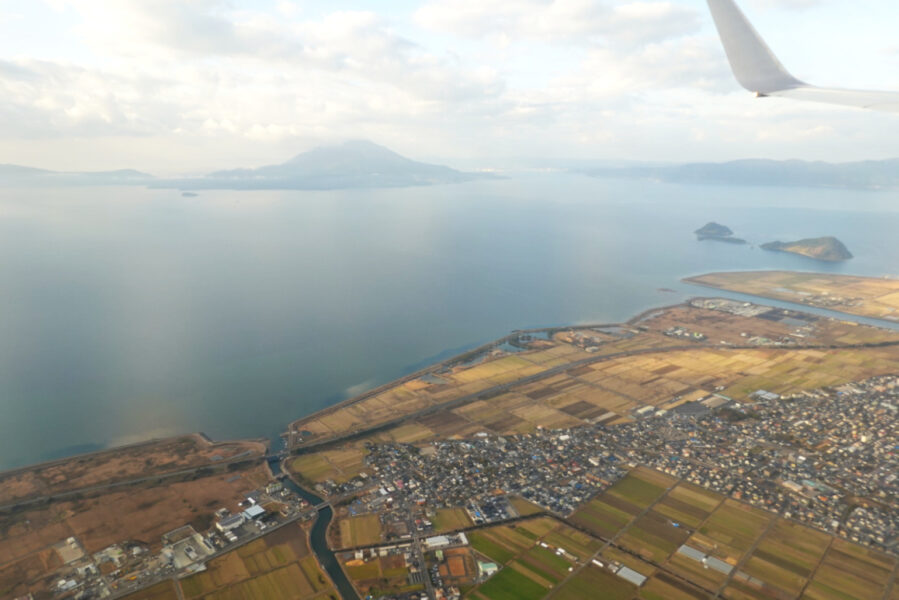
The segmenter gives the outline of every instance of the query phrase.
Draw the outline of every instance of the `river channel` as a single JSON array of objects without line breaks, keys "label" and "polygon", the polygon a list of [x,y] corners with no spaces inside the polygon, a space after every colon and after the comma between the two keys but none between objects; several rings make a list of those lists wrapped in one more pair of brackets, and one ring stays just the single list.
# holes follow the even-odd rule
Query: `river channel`
[{"label": "river channel", "polygon": [[[343,600],[360,600],[358,595],[343,571],[335,555],[327,545],[327,529],[333,517],[333,509],[329,504],[318,510],[318,515],[310,533],[310,546],[320,564],[325,570],[333,582]],[[290,478],[284,478],[282,482],[284,486],[296,493],[313,506],[321,504],[323,499],[297,485]],[[276,477],[283,472],[279,460],[269,460],[269,466]]]}]

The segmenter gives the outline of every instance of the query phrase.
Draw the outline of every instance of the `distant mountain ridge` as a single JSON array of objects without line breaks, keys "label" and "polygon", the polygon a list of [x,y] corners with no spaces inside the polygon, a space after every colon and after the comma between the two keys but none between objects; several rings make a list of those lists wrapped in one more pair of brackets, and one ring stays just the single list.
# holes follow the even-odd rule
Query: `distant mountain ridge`
[{"label": "distant mountain ridge", "polygon": [[203,177],[157,182],[153,187],[176,187],[183,189],[325,189],[376,187],[400,187],[462,182],[471,180],[497,177],[491,174],[463,172],[444,166],[415,161],[369,141],[350,141],[338,145],[318,147],[298,155],[283,163],[255,168],[243,168],[215,171]]},{"label": "distant mountain ridge", "polygon": [[446,166],[418,162],[369,141],[351,141],[337,145],[320,147],[297,155],[284,163],[253,168],[242,168],[214,171],[204,176],[179,178],[157,178],[152,175],[131,169],[100,172],[61,172],[17,165],[0,165],[0,185],[48,186],[61,185],[144,185],[155,188],[174,188],[184,190],[225,189],[239,190],[260,189],[303,189],[314,190],[377,187],[401,187],[463,182],[479,179],[500,178],[495,174],[458,171]]},{"label": "distant mountain ridge", "polygon": [[782,161],[763,159],[746,159],[720,163],[691,163],[672,165],[599,168],[584,169],[579,172],[598,177],[620,177],[650,179],[674,183],[707,183],[737,185],[758,185],[847,188],[856,189],[888,189],[899,188],[899,159],[837,163],[817,161],[788,160]]},{"label": "distant mountain ridge", "polygon": [[156,180],[155,176],[132,169],[92,172],[63,172],[24,166],[8,164],[0,164],[0,185],[82,186],[103,185],[146,185]]}]

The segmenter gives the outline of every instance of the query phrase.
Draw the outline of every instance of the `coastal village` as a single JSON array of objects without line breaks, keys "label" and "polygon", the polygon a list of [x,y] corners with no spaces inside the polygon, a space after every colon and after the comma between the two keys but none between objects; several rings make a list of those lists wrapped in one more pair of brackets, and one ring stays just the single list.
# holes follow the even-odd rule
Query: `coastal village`
[{"label": "coastal village", "polygon": [[[426,579],[436,598],[460,598],[459,582],[483,583],[501,568],[490,557],[475,552],[463,531],[443,535],[434,531],[438,513],[447,509],[464,511],[456,524],[466,531],[520,519],[519,507],[531,505],[555,517],[571,517],[591,499],[619,481],[637,466],[647,467],[872,548],[894,553],[899,549],[899,478],[897,474],[899,377],[889,376],[783,398],[760,389],[751,403],[701,401],[661,415],[658,411],[636,415],[633,423],[609,427],[600,425],[509,436],[477,434],[470,439],[440,442],[420,447],[408,444],[371,444],[366,459],[368,473],[341,485],[327,482],[316,487],[325,497],[351,497],[344,510],[355,519],[374,514],[381,534],[341,556],[350,573],[377,559],[395,563],[393,570],[403,574],[403,586],[417,590],[393,597],[418,597]],[[247,495],[238,510],[218,509],[213,527],[200,533],[188,525],[164,535],[162,551],[152,555],[145,546],[124,542],[87,556],[74,537],[60,542],[55,548],[67,565],[52,590],[57,597],[90,598],[119,597],[148,583],[203,571],[205,562],[264,535],[268,530],[315,517],[308,504],[277,481]],[[444,565],[448,557],[458,557],[454,571]],[[619,576],[632,581],[634,574],[624,569]]]}]

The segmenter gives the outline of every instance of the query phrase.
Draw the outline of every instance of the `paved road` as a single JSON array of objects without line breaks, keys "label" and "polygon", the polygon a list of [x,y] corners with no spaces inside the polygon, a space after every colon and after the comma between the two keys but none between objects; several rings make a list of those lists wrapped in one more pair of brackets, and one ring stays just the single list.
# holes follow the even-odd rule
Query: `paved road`
[{"label": "paved road", "polygon": [[408,525],[413,537],[413,550],[419,563],[420,571],[423,577],[423,582],[426,588],[427,595],[430,600],[436,600],[436,592],[434,588],[421,545],[422,544],[421,537],[418,532],[414,522],[410,519]]}]

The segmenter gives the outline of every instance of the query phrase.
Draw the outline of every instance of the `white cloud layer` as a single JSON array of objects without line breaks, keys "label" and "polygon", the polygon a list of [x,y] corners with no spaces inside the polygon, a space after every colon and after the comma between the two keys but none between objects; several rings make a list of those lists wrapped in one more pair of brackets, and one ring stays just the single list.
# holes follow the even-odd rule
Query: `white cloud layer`
[{"label": "white cloud layer", "polygon": [[[50,4],[62,35],[46,35],[39,58],[11,42],[24,27],[39,37],[42,22],[27,6],[0,5],[0,65],[0,161],[63,168],[107,168],[131,166],[168,172],[277,161],[319,142],[345,138],[368,138],[414,156],[443,158],[539,156],[670,159],[703,159],[754,156],[848,159],[899,154],[899,144],[882,123],[890,116],[794,104],[778,100],[757,101],[738,91],[700,1],[477,0],[429,1],[401,16],[369,3],[365,9],[315,13],[304,3],[275,2],[269,11],[247,3],[212,0],[55,0]],[[777,0],[765,10],[769,17],[780,9],[816,3],[812,0]],[[898,55],[882,52],[885,60],[899,61]],[[871,42],[881,50],[892,41]]]},{"label": "white cloud layer", "polygon": [[415,13],[416,22],[427,28],[472,37],[485,37],[491,35],[508,36],[515,39],[531,39],[567,43],[581,43],[591,41],[606,41],[639,44],[652,43],[698,30],[699,20],[696,12],[670,2],[631,2],[605,3],[592,0],[453,0],[429,2]]}]

